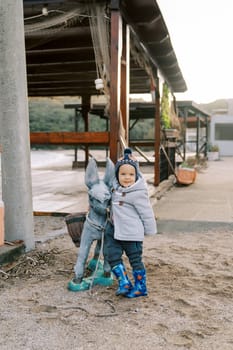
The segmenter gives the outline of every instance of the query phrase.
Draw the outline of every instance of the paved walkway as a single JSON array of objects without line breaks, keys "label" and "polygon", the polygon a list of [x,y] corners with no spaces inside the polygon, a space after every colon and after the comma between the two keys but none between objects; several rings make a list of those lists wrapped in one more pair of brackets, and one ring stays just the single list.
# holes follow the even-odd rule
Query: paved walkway
[{"label": "paved walkway", "polygon": [[212,228],[225,227],[233,230],[233,157],[225,157],[218,161],[208,161],[206,169],[202,169],[197,175],[196,182],[190,186],[174,187],[159,201],[154,205],[155,213],[158,218],[159,230],[165,232],[181,230],[185,230],[192,231]]}]

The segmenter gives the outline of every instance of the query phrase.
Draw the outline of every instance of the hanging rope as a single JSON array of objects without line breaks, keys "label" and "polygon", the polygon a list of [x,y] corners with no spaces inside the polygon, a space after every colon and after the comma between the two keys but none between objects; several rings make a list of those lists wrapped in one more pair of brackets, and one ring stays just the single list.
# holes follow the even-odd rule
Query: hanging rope
[{"label": "hanging rope", "polygon": [[109,37],[110,25],[110,21],[106,14],[106,8],[104,4],[100,4],[94,0],[88,4],[87,7],[89,18],[90,27],[93,44],[94,52],[95,56],[96,66],[97,79],[103,79],[103,90],[106,95],[109,95],[110,70],[110,49],[109,44],[110,40]]},{"label": "hanging rope", "polygon": [[58,12],[60,14],[56,16],[52,16],[51,18],[43,16],[43,22],[37,20],[35,23],[27,24],[25,24],[25,34],[28,34],[32,32],[41,31],[46,34],[47,33],[52,31],[50,30],[60,30],[60,29],[72,26],[79,20],[80,20],[80,16],[82,18],[88,14],[82,13],[82,7],[79,7],[66,13],[62,13]]}]

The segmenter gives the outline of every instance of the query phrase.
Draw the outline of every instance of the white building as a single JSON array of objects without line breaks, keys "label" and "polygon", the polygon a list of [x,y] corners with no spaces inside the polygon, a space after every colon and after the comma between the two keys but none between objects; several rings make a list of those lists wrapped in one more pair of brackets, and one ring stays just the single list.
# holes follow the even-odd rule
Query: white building
[{"label": "white building", "polygon": [[212,111],[209,140],[210,140],[211,144],[218,145],[219,149],[220,156],[233,156],[233,99],[227,100],[227,108],[220,109],[216,109]]},{"label": "white building", "polygon": [[220,157],[221,156],[233,156],[233,114],[231,115],[216,114],[211,117],[210,130],[210,137],[209,139],[211,144],[215,145],[215,144],[219,146]]}]

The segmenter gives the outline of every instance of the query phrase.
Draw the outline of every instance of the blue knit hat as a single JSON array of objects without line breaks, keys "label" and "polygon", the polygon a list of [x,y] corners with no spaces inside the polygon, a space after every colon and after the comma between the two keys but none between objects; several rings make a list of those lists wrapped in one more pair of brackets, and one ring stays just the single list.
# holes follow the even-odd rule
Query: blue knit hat
[{"label": "blue knit hat", "polygon": [[130,158],[130,157],[132,154],[132,150],[129,148],[125,148],[124,153],[124,157],[122,159],[118,160],[115,166],[115,174],[118,181],[119,181],[118,174],[119,176],[119,170],[122,165],[127,164],[128,164],[134,167],[135,169],[135,179],[137,182],[138,176],[138,166],[137,162]]}]

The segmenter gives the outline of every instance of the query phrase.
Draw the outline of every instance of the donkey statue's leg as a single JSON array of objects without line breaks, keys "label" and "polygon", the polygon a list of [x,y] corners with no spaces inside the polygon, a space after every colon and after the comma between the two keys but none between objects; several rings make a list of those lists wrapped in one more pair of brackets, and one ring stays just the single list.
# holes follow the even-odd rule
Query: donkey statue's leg
[{"label": "donkey statue's leg", "polygon": [[97,262],[99,264],[99,268],[101,267],[103,269],[102,263],[101,263],[99,258],[101,253],[101,244],[102,244],[101,240],[97,240],[96,242],[96,246],[95,246],[93,258],[90,260],[87,266],[87,269],[92,272],[94,272],[96,269]]},{"label": "donkey statue's leg", "polygon": [[106,230],[105,233],[103,249],[104,261],[104,267],[103,265],[104,272],[104,276],[109,277],[111,276],[111,267],[108,261],[108,252],[107,248],[108,246],[107,242],[108,234],[109,232],[113,232],[114,228],[111,222],[109,221],[106,226]]},{"label": "donkey statue's leg", "polygon": [[111,268],[108,262],[107,255],[107,250],[105,240],[103,246],[103,250],[104,264],[100,259],[101,251],[101,247],[102,243],[101,240],[98,240],[95,247],[94,254],[93,258],[90,260],[87,266],[87,269],[92,272],[94,272],[95,271],[97,267],[96,266],[98,262],[98,270],[103,270],[103,273],[104,277],[110,277],[111,275]]},{"label": "donkey statue's leg", "polygon": [[84,280],[83,279],[85,268],[86,263],[90,250],[93,240],[94,240],[90,234],[90,230],[89,226],[86,222],[82,233],[82,237],[78,255],[76,263],[74,267],[75,277],[73,280],[68,283],[68,289],[74,291],[78,291],[85,290],[89,289],[90,285],[90,283],[88,283]]},{"label": "donkey statue's leg", "polygon": [[78,282],[81,282],[84,275],[85,267],[86,262],[88,257],[93,240],[90,236],[91,235],[85,234],[87,230],[85,230],[82,235],[82,238],[80,246],[79,251],[78,257],[74,268],[75,274],[76,279],[80,281]]}]

